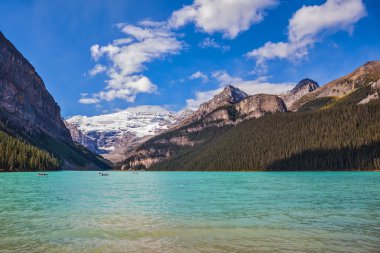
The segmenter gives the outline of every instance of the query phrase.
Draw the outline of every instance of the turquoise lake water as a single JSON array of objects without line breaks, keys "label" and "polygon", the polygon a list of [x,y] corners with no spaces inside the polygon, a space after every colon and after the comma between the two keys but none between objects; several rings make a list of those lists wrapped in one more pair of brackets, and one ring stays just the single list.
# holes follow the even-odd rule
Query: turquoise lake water
[{"label": "turquoise lake water", "polygon": [[43,178],[35,173],[0,173],[0,252],[380,252],[380,173],[373,172],[295,172],[263,173],[193,172],[109,172],[109,177],[102,177],[96,172],[51,172]]}]

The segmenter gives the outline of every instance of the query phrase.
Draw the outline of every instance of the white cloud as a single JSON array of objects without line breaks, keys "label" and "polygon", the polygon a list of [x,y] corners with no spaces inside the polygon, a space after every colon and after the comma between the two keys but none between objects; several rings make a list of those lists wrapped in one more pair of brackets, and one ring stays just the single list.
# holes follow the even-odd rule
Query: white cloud
[{"label": "white cloud", "polygon": [[290,28],[289,31],[289,37],[290,41],[301,41],[307,39],[313,40],[316,34],[327,29],[348,30],[352,30],[355,23],[367,14],[362,0],[328,0],[325,4],[318,6],[305,6],[296,12],[289,23]]},{"label": "white cloud", "polygon": [[236,84],[236,88],[237,87],[244,91],[248,94],[258,94],[262,93],[269,94],[273,94],[277,95],[283,93],[292,89],[295,85],[295,83],[288,82],[280,83],[261,82],[257,80],[248,80],[240,83]]},{"label": "white cloud", "polygon": [[187,106],[188,107],[192,107],[196,108],[201,104],[213,98],[213,96],[219,93],[224,89],[222,88],[220,88],[218,89],[206,91],[197,91],[195,94],[195,98],[186,100]]},{"label": "white cloud", "polygon": [[79,103],[84,104],[95,104],[99,102],[99,100],[95,98],[82,98],[78,100]]},{"label": "white cloud", "polygon": [[230,48],[229,46],[225,45],[223,45],[217,42],[212,38],[210,38],[208,37],[201,41],[198,45],[201,48],[211,48],[220,49],[224,52],[229,50]]},{"label": "white cloud", "polygon": [[221,92],[225,85],[232,85],[242,90],[251,95],[263,93],[268,94],[280,94],[290,90],[295,86],[295,83],[290,82],[278,83],[271,83],[266,81],[267,77],[263,76],[258,78],[254,80],[243,80],[242,78],[229,75],[225,70],[220,70],[218,71],[214,71],[212,75],[219,83],[220,88],[212,90],[206,91],[197,91],[195,94],[195,98],[186,100],[188,107],[197,107],[201,104],[213,98],[213,96]]},{"label": "white cloud", "polygon": [[168,24],[166,22],[158,21],[147,20],[143,20],[138,23],[140,26],[149,27],[162,27]]},{"label": "white cloud", "polygon": [[110,74],[111,79],[108,81],[108,85],[105,90],[104,90],[92,95],[96,99],[99,101],[105,100],[106,101],[111,101],[116,99],[120,99],[124,100],[128,102],[134,102],[135,98],[136,98],[136,94],[141,93],[152,93],[156,91],[157,87],[146,76],[140,75],[123,76],[116,72]]},{"label": "white cloud", "polygon": [[177,35],[168,29],[163,23],[150,21],[141,21],[139,26],[124,24],[118,24],[117,26],[127,37],[115,40],[110,44],[105,46],[101,46],[96,44],[91,47],[91,54],[94,60],[98,61],[104,58],[108,63],[106,67],[105,64],[98,64],[89,72],[93,75],[103,72],[107,72],[108,78],[106,81],[107,85],[104,90],[91,95],[92,101],[89,97],[81,100],[86,103],[105,100],[110,101],[117,99],[122,99],[130,102],[134,101],[138,93],[152,93],[157,90],[157,86],[147,77],[141,74],[146,68],[146,64],[156,59],[164,58],[165,56],[177,54],[183,47],[183,43],[177,39]]},{"label": "white cloud", "polygon": [[131,44],[129,43],[133,42],[133,39],[131,38],[124,38],[120,39],[117,39],[113,41],[113,45],[117,46]]},{"label": "white cloud", "polygon": [[213,77],[218,81],[220,86],[233,85],[238,84],[236,83],[241,83],[243,80],[241,78],[237,77],[233,77],[228,74],[225,70],[217,70],[219,71],[215,71],[212,73],[212,77]]},{"label": "white cloud", "polygon": [[232,85],[241,89],[247,93],[252,95],[261,93],[274,94],[279,94],[290,90],[294,87],[295,83],[288,82],[282,83],[271,83],[266,81],[267,77],[265,76],[260,77],[254,80],[243,80],[242,78],[229,75],[225,70],[221,70],[213,72],[212,76],[218,81],[220,86]]},{"label": "white cloud", "polygon": [[192,80],[197,79],[201,79],[203,83],[205,83],[209,81],[209,80],[208,76],[200,71],[198,71],[194,73],[188,78]]},{"label": "white cloud", "polygon": [[247,54],[248,57],[256,58],[258,66],[264,64],[266,60],[277,58],[295,60],[300,59],[308,55],[308,51],[320,38],[322,34],[335,32],[341,30],[352,32],[355,23],[366,15],[365,7],[362,0],[327,0],[324,4],[312,6],[304,6],[295,13],[289,21],[288,30],[288,42],[277,42],[279,43],[267,42],[261,47],[252,51]]},{"label": "white cloud", "polygon": [[258,23],[263,20],[264,12],[267,9],[277,4],[278,0],[194,0],[193,4],[185,6],[181,9],[174,12],[169,20],[170,26],[177,28],[181,27],[193,21],[197,27],[203,31],[210,34],[217,32],[221,32],[225,38],[234,38],[241,32],[249,29],[252,24]]},{"label": "white cloud", "polygon": [[106,67],[100,64],[98,64],[91,70],[90,70],[89,74],[92,76],[94,76],[98,74],[106,71],[107,69]]},{"label": "white cloud", "polygon": [[112,55],[119,53],[120,49],[117,45],[114,45],[110,44],[107,46],[101,47],[100,45],[96,44],[92,46],[91,45],[90,52],[91,50],[91,55],[95,61],[99,60],[99,58],[105,54]]}]

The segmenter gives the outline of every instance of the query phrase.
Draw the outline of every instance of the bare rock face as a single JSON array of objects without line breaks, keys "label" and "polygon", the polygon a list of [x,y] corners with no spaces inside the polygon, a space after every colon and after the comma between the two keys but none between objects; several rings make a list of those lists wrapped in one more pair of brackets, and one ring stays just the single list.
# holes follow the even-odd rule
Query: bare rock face
[{"label": "bare rock face", "polygon": [[240,116],[245,119],[253,118],[257,118],[262,116],[268,113],[285,112],[288,110],[283,100],[279,97],[274,95],[262,94],[258,94],[249,97],[237,104],[236,104],[235,108]]},{"label": "bare rock face", "polygon": [[64,121],[64,122],[66,126],[69,130],[72,138],[74,141],[78,143],[95,153],[99,152],[98,151],[98,147],[96,142],[97,141],[92,138],[86,135],[77,128],[76,125],[70,123],[66,121]]},{"label": "bare rock face", "polygon": [[128,160],[128,164],[123,165],[122,168],[125,169],[143,169],[148,168],[153,164],[168,158],[170,157],[170,153],[164,150],[155,150],[151,149],[153,150],[142,150],[137,153],[129,158]]},{"label": "bare rock face", "polygon": [[178,126],[183,126],[188,124],[194,121],[202,118],[206,115],[214,111],[214,110],[223,106],[228,106],[233,105],[239,102],[248,97],[248,95],[243,91],[231,85],[227,85],[222,92],[214,96],[214,98],[200,105],[199,109],[197,110],[188,117],[178,124]]},{"label": "bare rock face", "polygon": [[373,100],[375,100],[379,99],[380,87],[380,79],[376,82],[371,83],[371,89],[375,92],[371,94],[366,95],[368,96],[364,98],[357,104],[366,104]]},{"label": "bare rock face", "polygon": [[287,112],[287,108],[283,100],[279,97],[275,95],[263,94],[255,94],[257,95],[249,96],[237,103],[226,106],[222,106],[203,116],[201,121],[203,122],[202,127],[197,127],[197,132],[203,128],[211,126],[215,126],[219,127],[225,125],[235,125],[247,119],[263,117],[262,116],[269,113],[283,112]]},{"label": "bare rock face", "polygon": [[285,94],[281,95],[281,97],[289,110],[292,110],[293,106],[293,104],[305,95],[318,89],[319,87],[318,83],[308,78],[304,78],[306,79],[301,80],[292,90]]},{"label": "bare rock face", "polygon": [[16,126],[21,127],[28,132],[32,133],[41,130],[53,137],[68,142],[72,142],[71,136],[62,119],[60,113],[60,108],[47,90],[42,80],[33,67],[21,54],[5,37],[0,31],[0,114],[1,118],[6,119],[7,123]]},{"label": "bare rock face", "polygon": [[376,80],[378,81],[372,83],[371,86],[372,89],[378,89],[376,90],[380,89],[380,79]]},{"label": "bare rock face", "polygon": [[233,122],[234,120],[233,114],[232,116],[231,114],[231,110],[228,109],[228,108],[224,108],[222,109],[216,110],[204,116],[203,120],[207,126],[207,124],[211,124],[214,122],[222,122],[222,124],[229,124]]}]

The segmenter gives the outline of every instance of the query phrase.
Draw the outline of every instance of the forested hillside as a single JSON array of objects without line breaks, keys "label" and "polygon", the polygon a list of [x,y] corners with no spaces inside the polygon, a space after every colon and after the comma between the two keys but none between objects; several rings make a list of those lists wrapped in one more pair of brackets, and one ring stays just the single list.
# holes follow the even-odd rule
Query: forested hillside
[{"label": "forested hillside", "polygon": [[20,139],[15,138],[0,130],[0,171],[28,171],[55,170],[59,169],[60,165],[59,161],[49,153],[43,150],[33,146]]},{"label": "forested hillside", "polygon": [[[352,72],[320,87],[317,83],[309,79],[301,80],[293,90],[278,97],[261,94],[245,97],[236,104],[229,102],[231,95],[226,92],[227,88],[204,105],[214,105],[204,111],[199,111],[176,127],[147,141],[131,152],[119,167],[123,169],[178,170],[248,170],[252,171],[263,170],[374,170],[380,168],[380,61],[369,61]],[[234,86],[228,86],[233,90]]]},{"label": "forested hillside", "polygon": [[327,109],[308,112],[286,113],[278,113],[243,122],[225,132],[217,138],[212,139],[205,145],[192,147],[183,152],[179,152],[170,159],[153,165],[150,169],[155,170],[248,170],[252,171],[259,170],[372,170],[380,168],[380,102],[376,100],[368,104],[336,106]]}]

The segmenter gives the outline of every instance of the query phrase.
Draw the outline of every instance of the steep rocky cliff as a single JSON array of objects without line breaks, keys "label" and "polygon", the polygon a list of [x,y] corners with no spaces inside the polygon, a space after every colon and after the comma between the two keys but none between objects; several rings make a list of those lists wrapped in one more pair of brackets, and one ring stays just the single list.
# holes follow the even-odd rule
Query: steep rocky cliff
[{"label": "steep rocky cliff", "polygon": [[93,152],[96,153],[98,152],[98,148],[96,140],[83,133],[83,132],[79,130],[77,126],[66,121],[64,123],[69,130],[72,138],[73,140],[74,141],[80,144],[88,149]]},{"label": "steep rocky cliff", "polygon": [[70,134],[64,124],[60,114],[60,108],[46,89],[46,88],[41,78],[37,73],[34,68],[8,40],[4,36],[0,31],[0,108],[2,117],[6,118],[7,122],[16,126],[21,126],[27,131],[33,132],[37,130],[41,130],[56,138],[69,142],[71,141]]},{"label": "steep rocky cliff", "polygon": [[19,138],[28,143],[52,154],[60,160],[60,169],[107,169],[111,167],[101,158],[92,154],[83,147],[74,143],[69,132],[64,123],[60,114],[60,108],[47,90],[41,78],[33,67],[4,35],[0,31],[0,129],[14,137]]},{"label": "steep rocky cliff", "polygon": [[287,108],[283,100],[279,97],[275,95],[261,94],[257,94],[249,97],[236,104],[235,108],[240,118],[243,119],[258,118],[266,114],[280,112],[286,112]]}]

